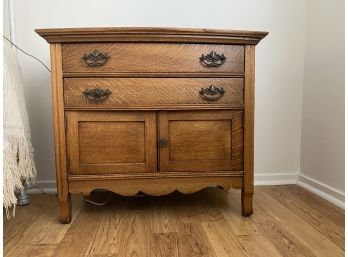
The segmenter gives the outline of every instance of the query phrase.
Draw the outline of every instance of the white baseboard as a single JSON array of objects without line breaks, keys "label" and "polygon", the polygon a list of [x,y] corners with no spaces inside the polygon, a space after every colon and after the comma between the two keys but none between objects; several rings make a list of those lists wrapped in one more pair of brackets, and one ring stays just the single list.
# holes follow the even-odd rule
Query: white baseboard
[{"label": "white baseboard", "polygon": [[[344,192],[340,191],[320,182],[306,176],[298,173],[296,170],[292,172],[282,173],[281,172],[275,173],[255,173],[255,178],[254,182],[255,186],[262,186],[283,185],[296,184],[317,195],[339,207],[344,209],[345,205],[344,201],[345,197]],[[46,181],[37,181],[36,185],[41,188],[32,188],[26,191],[30,194],[41,193],[43,191],[49,193],[56,193],[56,182],[53,180],[48,180]]]},{"label": "white baseboard", "polygon": [[299,173],[296,171],[292,171],[294,172],[288,172],[284,173],[280,172],[276,173],[255,173],[254,177],[254,182],[255,186],[281,185],[296,184],[297,184],[298,178]]},{"label": "white baseboard", "polygon": [[57,192],[56,187],[56,181],[54,180],[45,180],[41,181],[36,181],[36,185],[29,187],[26,192],[29,194],[36,194],[45,192],[46,193],[55,193]]},{"label": "white baseboard", "polygon": [[313,193],[326,200],[343,209],[345,208],[345,193],[332,187],[325,184],[302,174],[300,174],[299,177],[298,185]]}]

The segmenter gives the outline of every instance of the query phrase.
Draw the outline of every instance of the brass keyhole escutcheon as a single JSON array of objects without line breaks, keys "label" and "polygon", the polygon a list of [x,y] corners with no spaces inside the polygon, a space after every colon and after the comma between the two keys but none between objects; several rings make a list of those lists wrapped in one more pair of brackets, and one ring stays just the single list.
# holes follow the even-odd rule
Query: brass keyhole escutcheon
[{"label": "brass keyhole escutcheon", "polygon": [[168,142],[168,140],[163,138],[162,137],[159,141],[159,146],[162,147],[166,146]]}]

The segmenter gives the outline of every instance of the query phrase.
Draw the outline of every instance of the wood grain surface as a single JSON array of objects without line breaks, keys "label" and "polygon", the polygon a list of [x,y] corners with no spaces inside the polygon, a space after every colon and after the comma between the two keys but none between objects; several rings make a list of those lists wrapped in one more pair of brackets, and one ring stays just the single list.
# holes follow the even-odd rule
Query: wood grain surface
[{"label": "wood grain surface", "polygon": [[50,47],[51,64],[52,72],[51,80],[52,88],[53,120],[55,149],[55,163],[57,183],[57,193],[60,206],[59,218],[62,223],[69,223],[71,220],[71,204],[68,186],[67,176],[68,176],[67,168],[66,149],[65,120],[64,108],[62,66],[62,53],[61,44],[51,44]]},{"label": "wood grain surface", "polygon": [[214,186],[218,186],[227,190],[231,188],[235,188],[237,189],[242,187],[242,176],[237,174],[233,174],[222,176],[211,174],[203,174],[205,173],[197,174],[188,176],[158,176],[146,177],[146,175],[138,178],[133,177],[118,179],[90,179],[88,180],[76,179],[69,181],[69,188],[71,193],[81,193],[88,194],[97,188],[98,189],[105,189],[124,196],[132,196],[136,195],[140,192],[153,196],[162,196],[177,191],[185,194],[189,194],[197,192],[207,187]]},{"label": "wood grain surface", "polygon": [[67,120],[67,147],[69,163],[69,174],[103,174],[107,173],[152,172],[156,171],[156,121],[154,112],[96,112],[90,111],[80,112],[71,111],[66,112]]},{"label": "wood grain surface", "polygon": [[198,42],[212,43],[247,44],[256,44],[269,33],[268,32],[258,31],[233,30],[215,29],[182,28],[140,27],[105,27],[103,28],[62,28],[36,29],[35,31],[41,36],[51,43],[56,42],[75,42],[73,43],[82,42],[170,42],[193,43]]},{"label": "wood grain surface", "polygon": [[242,205],[242,212],[244,216],[250,216],[253,212],[253,204],[254,182],[254,119],[255,97],[255,46],[249,45],[245,47],[245,60],[246,64],[245,79],[245,89],[244,96],[245,102],[244,117],[244,186],[243,186],[241,199]]},{"label": "wood grain surface", "polygon": [[224,171],[243,170],[243,111],[177,111],[169,112],[163,111],[159,113],[159,139],[165,139],[169,142],[159,149],[159,159],[160,163],[159,170],[161,172],[195,171],[199,172],[219,170]]},{"label": "wood grain surface", "polygon": [[[203,44],[167,44],[145,43],[132,44],[122,43],[102,43],[98,44],[92,43],[88,44],[65,44],[62,46],[63,62],[63,72],[120,72],[132,72],[136,73],[157,72],[207,72],[211,73],[218,72],[227,72],[244,73],[244,45],[225,45]],[[96,50],[101,53],[108,53],[110,58],[104,65],[96,67],[87,66],[82,59],[84,55],[92,52]],[[218,67],[208,67],[201,64],[199,59],[203,54],[208,55],[212,50],[219,54],[224,54],[226,60],[224,64]]]},{"label": "wood grain surface", "polygon": [[[65,225],[58,224],[53,214],[59,209],[55,197],[47,195],[31,195],[31,204],[25,207],[17,207],[15,219],[7,220],[4,216],[4,256],[9,257],[54,257],[94,257],[119,256],[160,257],[177,256],[183,257],[202,256],[225,257],[296,257],[300,256],[317,257],[344,257],[344,211],[297,186],[255,187],[254,215],[247,218],[240,216],[240,191],[234,190],[227,192],[214,188],[208,188],[195,194],[183,195],[176,193],[161,197],[142,196],[136,197],[121,197],[115,195],[107,206],[94,206],[82,203],[78,196],[72,195],[74,213],[71,224]],[[105,197],[105,193],[92,195],[94,200],[102,201]]]},{"label": "wood grain surface", "polygon": [[[142,107],[162,107],[168,105],[222,105],[242,108],[244,100],[244,80],[241,78],[113,78],[91,79],[66,78],[64,81],[64,100],[66,108],[106,108],[119,107],[130,108],[139,106]],[[223,87],[225,93],[223,97],[215,101],[210,101],[202,98],[199,93],[200,89],[209,87],[211,84],[219,88]],[[106,100],[98,102],[89,100],[83,93],[86,89],[90,90],[95,88],[106,89],[111,90],[111,94]]]}]

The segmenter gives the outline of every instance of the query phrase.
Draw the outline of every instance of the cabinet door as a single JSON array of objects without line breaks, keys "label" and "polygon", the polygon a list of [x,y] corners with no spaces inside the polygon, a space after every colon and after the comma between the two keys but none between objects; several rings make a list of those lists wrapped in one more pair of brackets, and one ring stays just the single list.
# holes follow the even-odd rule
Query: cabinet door
[{"label": "cabinet door", "polygon": [[193,172],[216,171],[243,171],[243,110],[227,110],[225,111],[176,111],[160,112],[159,117],[159,153],[160,163],[159,172],[191,171]]},{"label": "cabinet door", "polygon": [[66,111],[67,123],[67,146],[70,174],[100,174],[123,173],[146,172],[156,172],[156,115],[154,112],[98,111]]}]

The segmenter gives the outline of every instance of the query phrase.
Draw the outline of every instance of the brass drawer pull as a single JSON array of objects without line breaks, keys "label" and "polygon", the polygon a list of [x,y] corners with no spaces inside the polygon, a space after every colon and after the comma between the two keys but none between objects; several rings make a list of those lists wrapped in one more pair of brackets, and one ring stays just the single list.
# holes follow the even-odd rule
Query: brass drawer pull
[{"label": "brass drawer pull", "polygon": [[89,100],[97,102],[103,101],[108,98],[111,93],[112,93],[109,89],[105,89],[95,88],[93,89],[86,89],[83,93]]},{"label": "brass drawer pull", "polygon": [[82,59],[87,66],[96,67],[102,66],[108,61],[110,57],[108,54],[109,53],[102,53],[97,50],[93,50],[95,51],[89,53],[85,53]]},{"label": "brass drawer pull", "polygon": [[219,88],[213,85],[208,86],[210,87],[205,88],[201,88],[200,92],[199,90],[199,94],[204,100],[211,101],[215,101],[223,97],[225,93],[223,87]]},{"label": "brass drawer pull", "polygon": [[210,53],[206,55],[202,54],[202,55],[199,59],[202,65],[209,67],[216,67],[220,66],[224,64],[226,60],[226,58],[223,53],[222,55],[216,53],[215,51],[211,51]]}]

